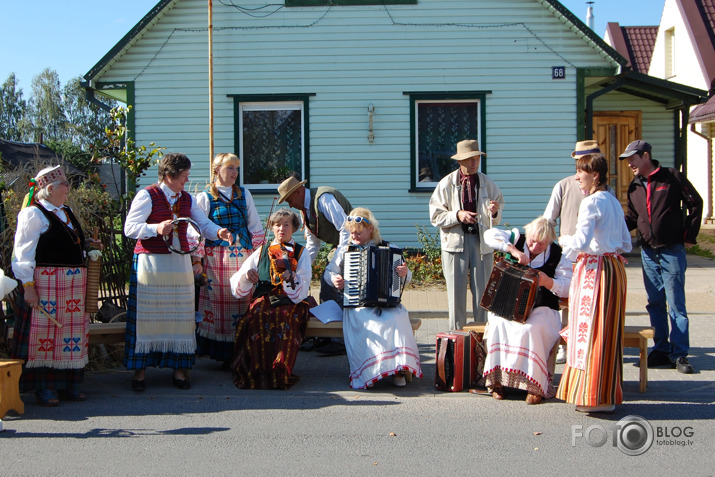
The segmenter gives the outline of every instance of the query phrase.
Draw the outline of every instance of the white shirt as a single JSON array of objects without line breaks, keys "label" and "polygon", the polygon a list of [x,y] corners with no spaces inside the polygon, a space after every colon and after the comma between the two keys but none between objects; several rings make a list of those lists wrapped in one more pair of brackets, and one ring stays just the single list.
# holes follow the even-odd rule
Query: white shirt
[{"label": "white shirt", "polygon": [[[559,297],[567,297],[569,293],[569,289],[573,273],[573,267],[571,262],[563,252],[561,258],[556,268],[553,280],[553,285],[550,290]],[[520,233],[517,228],[512,231],[494,228],[484,231],[484,238],[487,245],[506,254],[510,240],[511,233],[514,233],[514,242],[518,241],[520,237]],[[523,253],[532,261],[528,265],[533,268],[540,268],[549,260],[551,247],[547,247],[544,251],[532,259],[528,247],[524,247]]]},{"label": "white shirt", "polygon": [[560,241],[566,255],[571,261],[576,261],[579,251],[594,255],[602,255],[608,253],[624,253],[632,250],[631,237],[625,222],[623,209],[619,201],[610,193],[603,191],[599,191],[584,198],[580,205],[575,235],[561,236]]},{"label": "white shirt", "polygon": [[[328,193],[324,193],[319,197],[317,207],[318,211],[324,214],[327,218],[339,232],[339,243],[337,247],[336,253],[343,251],[347,244],[351,233],[346,228],[347,214],[340,205],[332,194]],[[309,229],[306,224],[305,228],[306,248],[310,257],[311,263],[316,259],[322,241],[316,237]],[[311,199],[310,190],[305,188],[305,197],[304,208],[309,219],[313,219],[313,215],[310,205]]]},{"label": "white shirt", "polygon": [[[150,194],[146,189],[142,189],[137,194],[133,200],[124,225],[124,233],[127,237],[135,239],[146,239],[158,236],[157,228],[159,223],[148,224],[146,221],[151,213],[153,205]],[[218,231],[223,228],[210,221],[199,207],[191,195],[187,191],[181,191],[177,196],[167,185],[162,182],[158,185],[164,194],[172,207],[182,194],[189,194],[191,201],[191,219],[195,221],[199,227],[203,235],[213,240],[218,240]]]},{"label": "white shirt", "polygon": [[[35,257],[40,235],[48,230],[50,225],[49,219],[36,207],[24,207],[18,215],[14,246],[14,251],[11,265],[15,277],[24,283],[34,281]],[[54,213],[65,223],[69,222],[69,218],[62,207],[58,207],[45,200],[38,200],[39,204],[49,211]],[[70,221],[69,228],[75,229]]]}]

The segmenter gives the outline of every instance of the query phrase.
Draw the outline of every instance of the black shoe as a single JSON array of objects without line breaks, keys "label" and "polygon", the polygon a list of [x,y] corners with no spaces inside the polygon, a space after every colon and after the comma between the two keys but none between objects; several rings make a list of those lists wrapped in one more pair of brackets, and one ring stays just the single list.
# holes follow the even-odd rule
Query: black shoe
[{"label": "black shoe", "polygon": [[333,341],[324,346],[317,349],[316,352],[324,356],[335,356],[342,355],[346,354],[346,349],[344,344],[339,342]]},{"label": "black shoe", "polygon": [[692,365],[688,361],[687,357],[679,357],[676,361],[675,366],[678,372],[685,374],[692,374],[694,371]]},{"label": "black shoe", "polygon": [[132,379],[131,389],[136,392],[143,392],[145,389],[145,380],[138,380]]},{"label": "black shoe", "polygon": [[673,363],[670,359],[668,353],[656,350],[653,350],[648,356],[647,363],[647,367],[650,368],[662,366],[668,366],[672,367]]},{"label": "black shoe", "polygon": [[191,388],[190,381],[187,379],[179,379],[173,376],[172,377],[172,378],[174,386],[181,390],[188,390]]}]

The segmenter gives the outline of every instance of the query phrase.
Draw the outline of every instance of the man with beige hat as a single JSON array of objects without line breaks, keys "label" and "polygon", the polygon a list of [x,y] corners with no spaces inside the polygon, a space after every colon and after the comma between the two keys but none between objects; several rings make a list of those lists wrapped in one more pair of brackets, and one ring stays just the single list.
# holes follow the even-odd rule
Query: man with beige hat
[{"label": "man with beige hat", "polygon": [[[561,179],[554,187],[549,201],[543,214],[554,227],[559,226],[558,235],[574,235],[576,228],[579,208],[584,196],[576,180],[576,174]],[[602,154],[596,140],[577,141],[571,156],[576,160],[589,154]],[[556,361],[558,365],[566,362],[566,349],[565,345],[559,345]],[[564,327],[568,324],[568,309],[564,309],[561,314]]]},{"label": "man with beige hat", "polygon": [[430,218],[432,225],[440,229],[442,265],[447,287],[449,310],[449,326],[451,330],[462,329],[466,322],[466,290],[468,282],[472,295],[473,314],[475,321],[487,322],[487,312],[478,305],[492,269],[493,261],[493,249],[484,242],[483,231],[491,225],[499,223],[504,202],[502,193],[495,183],[479,170],[481,156],[487,155],[479,149],[478,140],[462,140],[457,145],[457,153],[451,158],[458,161],[459,168],[441,179],[434,191],[429,202]]}]

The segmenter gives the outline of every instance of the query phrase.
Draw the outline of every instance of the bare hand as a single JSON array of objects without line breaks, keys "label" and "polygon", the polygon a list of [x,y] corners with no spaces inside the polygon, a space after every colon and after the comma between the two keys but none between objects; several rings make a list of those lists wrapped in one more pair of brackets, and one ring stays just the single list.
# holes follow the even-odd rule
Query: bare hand
[{"label": "bare hand", "polygon": [[287,270],[284,271],[282,275],[282,281],[289,283],[293,280],[294,276],[295,275],[293,271],[287,269]]},{"label": "bare hand", "polygon": [[457,218],[459,222],[467,224],[472,224],[476,223],[478,218],[477,213],[471,212],[464,210],[459,210],[457,213]]},{"label": "bare hand", "polygon": [[160,222],[157,226],[157,233],[160,235],[165,236],[170,234],[173,230],[173,228],[172,219],[167,219],[167,220]]},{"label": "bare hand", "polygon": [[249,269],[247,273],[247,278],[252,284],[258,283],[259,279],[259,275],[257,269]]},{"label": "bare hand", "polygon": [[342,290],[344,287],[344,280],[343,276],[339,275],[335,275],[337,276],[333,276],[332,280],[331,280],[333,284],[338,290]]},{"label": "bare hand", "polygon": [[396,272],[399,277],[402,278],[406,277],[408,273],[408,269],[407,265],[403,263],[403,264],[400,265],[396,267]]},{"label": "bare hand", "polygon": [[516,250],[514,252],[510,252],[513,257],[517,258],[519,264],[523,265],[527,265],[531,262],[530,261],[526,255],[523,252]]},{"label": "bare hand", "polygon": [[492,215],[495,215],[499,210],[499,204],[495,201],[491,200],[488,206],[488,210],[490,211]]},{"label": "bare hand", "polygon": [[28,306],[32,308],[38,306],[39,302],[39,299],[34,285],[30,285],[25,287],[24,288],[24,299]]},{"label": "bare hand", "polygon": [[229,245],[233,245],[234,242],[233,235],[227,228],[221,228],[218,232],[218,237],[225,241],[229,243]]},{"label": "bare hand", "polygon": [[194,262],[196,263],[192,263],[192,268],[194,276],[196,276],[202,273],[203,273],[203,267],[201,263],[199,262]]},{"label": "bare hand", "polygon": [[689,249],[695,246],[697,244],[689,242],[685,242],[684,245],[686,249]]}]

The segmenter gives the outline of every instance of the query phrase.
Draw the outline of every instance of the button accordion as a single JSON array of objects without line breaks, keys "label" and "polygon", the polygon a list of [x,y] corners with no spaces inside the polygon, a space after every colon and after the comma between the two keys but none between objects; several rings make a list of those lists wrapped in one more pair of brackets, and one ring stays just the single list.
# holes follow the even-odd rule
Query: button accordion
[{"label": "button accordion", "polygon": [[437,333],[436,339],[436,359],[435,386],[437,390],[458,392],[479,386],[482,378],[486,353],[482,341],[475,332],[455,331]]},{"label": "button accordion", "polygon": [[400,304],[402,291],[401,280],[395,269],[404,262],[401,249],[388,245],[348,246],[344,256],[344,307],[376,306],[393,307]]},{"label": "button accordion", "polygon": [[480,302],[480,306],[500,317],[522,323],[526,321],[533,307],[538,290],[538,271],[534,268],[501,260],[495,263],[485,290]]}]

